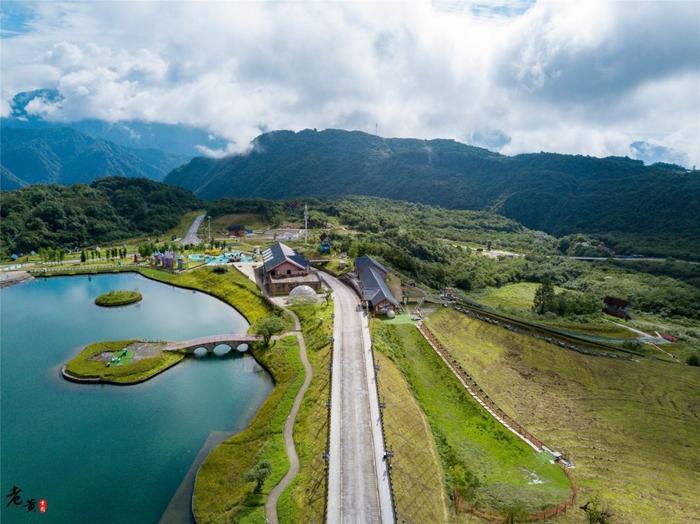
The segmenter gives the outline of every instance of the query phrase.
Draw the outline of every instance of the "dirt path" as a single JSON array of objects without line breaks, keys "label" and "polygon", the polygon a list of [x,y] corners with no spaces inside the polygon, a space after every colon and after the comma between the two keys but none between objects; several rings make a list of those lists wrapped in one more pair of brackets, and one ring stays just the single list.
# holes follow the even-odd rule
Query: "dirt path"
[{"label": "dirt path", "polygon": [[297,338],[300,349],[300,355],[305,371],[305,379],[295,398],[292,408],[285,423],[283,435],[284,437],[286,453],[289,459],[290,465],[289,469],[278,485],[274,487],[268,496],[265,505],[265,509],[266,521],[271,524],[278,524],[277,505],[280,496],[291,483],[299,470],[299,461],[293,438],[293,431],[296,418],[302,401],[312,379],[313,373],[308,358],[305,343],[298,318],[293,312],[286,310],[294,317],[295,331],[281,335],[280,337],[294,334]]}]

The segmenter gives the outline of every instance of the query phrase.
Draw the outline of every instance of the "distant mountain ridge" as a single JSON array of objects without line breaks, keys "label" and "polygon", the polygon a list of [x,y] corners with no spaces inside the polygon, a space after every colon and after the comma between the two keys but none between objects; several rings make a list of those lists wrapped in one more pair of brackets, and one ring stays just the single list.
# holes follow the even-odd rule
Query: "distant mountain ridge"
[{"label": "distant mountain ridge", "polygon": [[557,235],[579,232],[631,235],[645,237],[672,236],[697,243],[700,236],[700,173],[688,171],[679,166],[664,164],[645,166],[641,161],[620,157],[601,158],[547,153],[525,154],[509,157],[451,140],[388,139],[356,131],[330,130],[305,130],[300,132],[278,131],[259,135],[248,154],[217,159],[196,158],[171,172],[163,181],[190,189],[201,198],[240,197],[282,198],[308,196],[369,195],[424,203],[459,209],[482,209],[497,212],[533,228]]},{"label": "distant mountain ridge", "polygon": [[3,127],[43,128],[54,127],[69,127],[96,139],[103,139],[125,147],[144,149],[157,149],[171,154],[190,158],[203,154],[202,146],[212,150],[224,150],[228,142],[224,139],[213,135],[202,129],[183,124],[170,124],[137,120],[125,120],[114,122],[92,119],[86,119],[68,122],[52,122],[46,120],[31,110],[31,103],[38,103],[45,106],[60,105],[64,97],[55,89],[39,89],[17,93],[10,102],[11,114],[9,118],[2,118]]},{"label": "distant mountain ridge", "polygon": [[83,133],[67,127],[30,128],[2,126],[0,141],[1,152],[0,163],[2,167],[0,184],[3,189],[16,189],[30,184],[45,183],[73,184],[78,183],[89,183],[97,179],[109,176],[119,176],[131,178],[140,177],[161,181],[168,171],[187,161],[189,157],[169,154],[155,149],[141,149],[124,147],[102,139],[95,139]]}]

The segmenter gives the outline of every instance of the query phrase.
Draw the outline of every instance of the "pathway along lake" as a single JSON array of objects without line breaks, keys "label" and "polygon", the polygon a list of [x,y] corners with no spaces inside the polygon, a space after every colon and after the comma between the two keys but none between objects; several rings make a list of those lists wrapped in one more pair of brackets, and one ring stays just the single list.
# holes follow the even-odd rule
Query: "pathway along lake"
[{"label": "pathway along lake", "polygon": [[[229,332],[244,332],[249,325],[238,312],[211,296],[151,281],[137,274],[42,278],[0,291],[1,453],[2,505],[0,519],[4,524],[19,522],[69,523],[84,522],[119,523],[157,523],[210,431],[239,431],[247,425],[273,388],[273,380],[250,355],[211,356],[201,359],[187,358],[177,366],[143,384],[128,386],[82,385],[67,382],[59,376],[60,367],[85,344],[98,340],[138,338],[176,340]],[[137,290],[144,296],[140,303],[120,308],[102,308],[94,304],[95,296],[113,289]],[[29,499],[47,500],[47,513],[28,515],[25,506],[6,505],[13,485],[20,489],[23,504]]]}]

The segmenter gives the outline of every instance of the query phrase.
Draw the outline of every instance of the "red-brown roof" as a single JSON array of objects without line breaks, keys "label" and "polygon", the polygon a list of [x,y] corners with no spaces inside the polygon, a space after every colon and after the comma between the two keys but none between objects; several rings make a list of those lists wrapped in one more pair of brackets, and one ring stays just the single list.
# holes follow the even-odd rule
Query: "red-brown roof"
[{"label": "red-brown roof", "polygon": [[629,301],[620,298],[608,296],[607,295],[604,299],[604,303],[609,305],[613,305],[621,307],[626,307],[629,303]]}]

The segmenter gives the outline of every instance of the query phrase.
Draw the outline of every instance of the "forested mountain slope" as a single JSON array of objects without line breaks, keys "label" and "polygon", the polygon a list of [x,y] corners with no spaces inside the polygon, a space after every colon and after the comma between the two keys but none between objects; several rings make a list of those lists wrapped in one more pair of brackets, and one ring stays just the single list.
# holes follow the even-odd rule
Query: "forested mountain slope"
[{"label": "forested mountain slope", "polygon": [[451,208],[492,210],[529,226],[556,235],[581,232],[604,235],[614,243],[633,239],[632,244],[652,253],[658,238],[670,238],[688,248],[700,237],[700,173],[662,164],[646,166],[640,161],[617,157],[600,158],[544,153],[505,156],[450,140],[387,139],[365,133],[336,130],[305,130],[300,132],[278,131],[259,135],[248,154],[216,159],[197,158],[169,173],[164,182],[182,186],[207,199],[234,196],[280,198],[307,196],[371,195],[434,204]]},{"label": "forested mountain slope", "polygon": [[76,247],[111,241],[141,234],[160,233],[177,225],[185,212],[195,209],[200,203],[191,193],[183,189],[144,179],[106,178],[94,182],[88,186],[79,184],[70,186],[50,185],[34,185],[14,191],[0,193],[2,199],[0,211],[0,252],[4,256],[14,253],[24,253],[44,247]]}]

